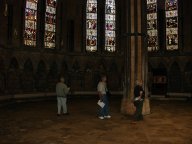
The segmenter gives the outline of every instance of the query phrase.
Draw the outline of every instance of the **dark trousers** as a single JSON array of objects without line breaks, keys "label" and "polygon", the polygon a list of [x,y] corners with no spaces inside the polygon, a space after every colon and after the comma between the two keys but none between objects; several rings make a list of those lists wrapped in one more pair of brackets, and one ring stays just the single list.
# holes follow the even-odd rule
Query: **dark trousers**
[{"label": "dark trousers", "polygon": [[135,101],[134,104],[136,108],[135,115],[134,113],[134,118],[136,121],[143,120],[142,110],[143,106],[143,100],[141,101],[137,100],[139,101]]},{"label": "dark trousers", "polygon": [[106,95],[104,95],[102,99],[102,100],[105,104],[106,105],[102,108],[100,108],[99,112],[99,116],[108,116],[109,114],[109,104],[108,99]]}]

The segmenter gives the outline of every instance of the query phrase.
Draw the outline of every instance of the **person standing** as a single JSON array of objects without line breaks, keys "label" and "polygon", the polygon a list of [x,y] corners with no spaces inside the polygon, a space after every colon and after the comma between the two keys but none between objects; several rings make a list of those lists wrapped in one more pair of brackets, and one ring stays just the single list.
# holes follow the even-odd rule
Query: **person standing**
[{"label": "person standing", "polygon": [[99,115],[99,119],[111,118],[111,116],[109,114],[109,103],[106,93],[107,95],[107,85],[106,83],[107,79],[106,75],[102,75],[101,78],[100,82],[98,84],[97,89],[100,101],[102,101],[104,103],[104,107],[100,107]]},{"label": "person standing", "polygon": [[67,86],[64,82],[64,77],[61,77],[59,82],[56,84],[56,88],[57,102],[58,111],[57,114],[59,117],[61,114],[61,110],[63,107],[63,113],[64,115],[68,115],[69,114],[67,110],[67,103],[66,105],[67,101],[67,95],[69,92],[70,88],[68,87]]},{"label": "person standing", "polygon": [[136,83],[136,85],[134,89],[134,104],[136,108],[136,110],[134,116],[134,120],[137,121],[143,120],[142,110],[144,97],[144,91],[142,85],[142,81],[137,80]]}]

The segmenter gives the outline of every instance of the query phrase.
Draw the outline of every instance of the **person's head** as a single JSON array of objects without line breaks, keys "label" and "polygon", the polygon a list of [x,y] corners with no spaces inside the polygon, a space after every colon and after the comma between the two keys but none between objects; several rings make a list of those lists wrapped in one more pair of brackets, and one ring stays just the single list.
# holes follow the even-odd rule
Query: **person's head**
[{"label": "person's head", "polygon": [[107,78],[106,75],[101,75],[101,80],[102,82],[106,82]]},{"label": "person's head", "polygon": [[64,83],[64,77],[60,77],[60,82]]},{"label": "person's head", "polygon": [[142,82],[143,84],[142,80],[136,80],[136,85],[142,86]]}]

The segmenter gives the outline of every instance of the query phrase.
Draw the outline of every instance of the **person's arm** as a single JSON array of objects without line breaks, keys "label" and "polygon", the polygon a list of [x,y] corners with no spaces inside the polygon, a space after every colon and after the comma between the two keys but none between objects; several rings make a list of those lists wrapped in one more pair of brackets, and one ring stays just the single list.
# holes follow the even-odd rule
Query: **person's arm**
[{"label": "person's arm", "polygon": [[141,96],[142,91],[140,90],[139,86],[135,86],[134,91],[134,98],[136,101],[141,99],[141,98],[142,94]]},{"label": "person's arm", "polygon": [[102,84],[100,83],[99,82],[97,89],[99,97],[102,102],[103,99],[102,88]]},{"label": "person's arm", "polygon": [[98,92],[99,98],[102,102],[103,96],[103,95],[99,90]]},{"label": "person's arm", "polygon": [[140,100],[143,99],[144,99],[144,91],[142,87],[140,89],[140,96],[139,94]]},{"label": "person's arm", "polygon": [[64,84],[64,88],[63,88],[65,96],[66,95],[69,93],[70,88],[66,86],[68,85]]}]

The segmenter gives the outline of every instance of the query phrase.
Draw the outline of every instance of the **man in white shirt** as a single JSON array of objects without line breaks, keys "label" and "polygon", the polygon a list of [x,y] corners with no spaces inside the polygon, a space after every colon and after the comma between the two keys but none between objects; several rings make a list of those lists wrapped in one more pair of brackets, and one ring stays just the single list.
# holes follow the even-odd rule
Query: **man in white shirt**
[{"label": "man in white shirt", "polygon": [[101,80],[98,84],[97,89],[99,95],[100,101],[101,101],[105,104],[104,107],[100,107],[99,118],[102,119],[107,118],[111,118],[111,116],[109,114],[109,103],[107,97],[107,86],[106,81],[107,79],[105,75],[104,74],[101,78]]},{"label": "man in white shirt", "polygon": [[67,103],[67,95],[70,89],[64,82],[64,78],[62,76],[60,79],[60,82],[57,83],[56,88],[57,102],[58,110],[57,115],[60,116],[61,112],[61,108],[63,108],[63,113],[64,115],[68,115],[66,101]]}]

